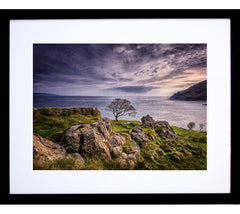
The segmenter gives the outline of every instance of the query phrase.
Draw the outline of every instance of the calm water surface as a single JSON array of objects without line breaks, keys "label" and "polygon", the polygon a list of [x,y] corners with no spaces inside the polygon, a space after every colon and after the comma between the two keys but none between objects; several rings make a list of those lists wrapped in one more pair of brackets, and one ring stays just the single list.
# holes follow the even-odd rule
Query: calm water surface
[{"label": "calm water surface", "polygon": [[[199,124],[201,123],[205,124],[204,130],[206,130],[207,124],[207,106],[201,104],[205,103],[207,102],[197,101],[177,101],[171,100],[167,97],[161,96],[148,97],[144,96],[140,96],[136,97],[117,97],[128,99],[137,110],[137,115],[134,117],[125,116],[118,119],[135,120],[140,120],[144,116],[148,114],[152,116],[156,120],[166,120],[172,125],[180,127],[187,128],[187,124],[190,122],[196,122],[196,130],[199,130]],[[100,110],[102,117],[108,117],[114,120],[114,118],[111,112],[105,110],[106,108],[116,97],[106,96],[34,96],[34,108],[51,107],[64,107],[68,108],[73,107],[96,107]]]}]

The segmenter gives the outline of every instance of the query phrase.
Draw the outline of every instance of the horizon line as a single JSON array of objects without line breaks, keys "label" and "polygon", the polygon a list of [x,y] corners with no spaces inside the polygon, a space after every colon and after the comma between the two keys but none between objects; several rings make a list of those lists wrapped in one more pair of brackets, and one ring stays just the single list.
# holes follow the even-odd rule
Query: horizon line
[{"label": "horizon line", "polygon": [[96,97],[134,97],[139,96],[152,97],[167,96],[172,96],[170,95],[116,95],[118,96],[114,95],[64,95],[54,94],[46,93],[38,92],[34,92],[33,95],[36,94],[49,94],[51,96],[65,96],[80,97],[78,96],[85,97],[91,97],[89,96]]}]

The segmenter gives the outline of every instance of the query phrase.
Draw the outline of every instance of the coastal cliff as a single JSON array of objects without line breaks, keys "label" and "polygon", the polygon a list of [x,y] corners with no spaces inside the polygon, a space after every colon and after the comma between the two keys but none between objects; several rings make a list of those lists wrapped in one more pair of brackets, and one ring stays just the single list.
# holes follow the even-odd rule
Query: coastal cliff
[{"label": "coastal cliff", "polygon": [[192,86],[185,90],[181,91],[180,91],[176,93],[169,98],[172,100],[177,100],[196,101],[200,100],[205,101],[207,100],[207,80],[206,80]]},{"label": "coastal cliff", "polygon": [[88,115],[101,118],[101,114],[100,111],[96,108],[90,108],[92,107],[86,108],[77,107],[71,108],[50,108],[46,107],[44,108],[36,109],[38,108],[33,109],[33,116],[36,117],[36,115],[40,115],[40,114],[44,115],[53,116],[67,116],[80,114],[81,115]]}]

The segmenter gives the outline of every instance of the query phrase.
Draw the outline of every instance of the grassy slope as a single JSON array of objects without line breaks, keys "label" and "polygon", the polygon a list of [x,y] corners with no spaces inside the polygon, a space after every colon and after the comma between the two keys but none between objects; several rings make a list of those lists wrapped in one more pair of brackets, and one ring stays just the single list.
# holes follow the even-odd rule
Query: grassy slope
[{"label": "grassy slope", "polygon": [[[173,126],[174,131],[178,135],[178,139],[164,139],[157,136],[154,129],[150,128],[143,128],[144,133],[148,135],[151,140],[147,147],[141,148],[141,153],[142,159],[136,167],[136,169],[159,169],[174,170],[178,169],[185,170],[202,170],[206,169],[207,165],[207,142],[206,144],[207,138],[206,132],[199,132],[185,129]],[[132,124],[126,125],[121,124],[128,121],[119,120],[119,122],[112,121],[115,132],[122,132],[130,134],[134,124],[142,125],[140,121],[129,121]]]},{"label": "grassy slope", "polygon": [[76,114],[64,116],[53,116],[48,112],[46,112],[46,109],[38,109],[40,110],[35,110],[35,112],[33,122],[33,133],[37,133],[43,137],[54,141],[54,135],[55,135],[62,132],[68,128],[72,126],[77,124],[86,123],[90,124],[93,123],[99,119],[90,115],[86,115]]},{"label": "grassy slope", "polygon": [[[178,135],[178,139],[174,140],[159,138],[154,129],[148,128],[144,128],[143,131],[148,135],[151,140],[147,147],[141,149],[141,159],[135,169],[165,169],[169,170],[180,169],[189,170],[206,169],[206,153],[207,148],[206,139],[206,133],[189,130],[177,127],[173,127],[174,131]],[[59,133],[63,132],[66,129],[73,125],[83,123],[92,123],[99,119],[91,116],[85,116],[77,114],[65,116],[54,116],[48,115],[45,111],[34,115],[33,127],[34,133],[37,133],[44,137],[54,141],[54,136]],[[84,156],[85,164],[80,164],[73,159],[67,159],[50,162],[44,166],[39,166],[34,163],[34,169],[76,169],[84,169],[88,170],[91,169],[95,170],[102,169],[128,169],[120,166],[118,163],[112,161],[110,162],[106,160],[101,160],[88,156]],[[117,122],[112,121],[114,132],[130,134],[134,124],[141,125],[141,121],[131,121],[121,120]],[[131,122],[127,125],[123,125],[123,122]]]}]

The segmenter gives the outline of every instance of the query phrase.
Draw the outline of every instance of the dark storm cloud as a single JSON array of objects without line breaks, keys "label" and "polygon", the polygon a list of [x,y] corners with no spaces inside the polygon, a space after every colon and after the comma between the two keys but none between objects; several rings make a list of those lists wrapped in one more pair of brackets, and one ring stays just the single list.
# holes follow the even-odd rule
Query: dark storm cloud
[{"label": "dark storm cloud", "polygon": [[115,90],[124,92],[135,93],[145,93],[152,90],[157,88],[158,87],[153,87],[149,86],[151,87],[139,86],[125,86],[121,87],[113,87],[106,90]]},{"label": "dark storm cloud", "polygon": [[[58,94],[73,95],[84,95],[84,91],[89,91],[89,94],[96,95],[106,92],[110,93],[110,89],[124,93],[146,93],[152,91],[151,85],[173,78],[177,79],[186,78],[188,74],[186,70],[206,68],[207,62],[206,44],[34,44],[33,51],[33,64],[34,86],[34,92],[52,92],[54,87],[59,90]],[[76,88],[81,89],[76,92]]]},{"label": "dark storm cloud", "polygon": [[[104,61],[100,62],[100,56],[104,57],[105,54],[107,54],[107,49],[109,48],[87,45],[34,45],[34,77],[45,80],[51,79],[51,77],[58,79],[63,80],[61,75],[66,75],[65,79],[71,79],[73,75],[78,75],[82,78],[93,81],[98,80],[109,80],[104,74],[96,72],[95,71],[97,67],[104,66]],[[110,81],[113,78],[109,78]]]}]

